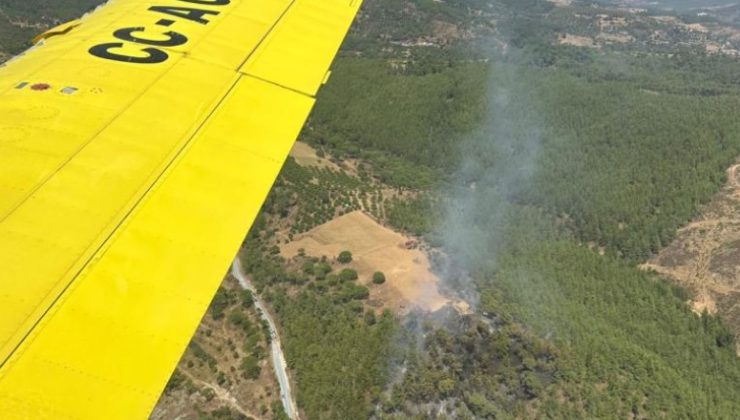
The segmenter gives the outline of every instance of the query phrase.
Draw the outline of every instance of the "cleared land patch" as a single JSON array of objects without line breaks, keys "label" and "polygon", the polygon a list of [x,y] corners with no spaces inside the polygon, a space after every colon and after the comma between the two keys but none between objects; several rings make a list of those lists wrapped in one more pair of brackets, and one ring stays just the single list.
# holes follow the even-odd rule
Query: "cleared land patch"
[{"label": "cleared land patch", "polygon": [[740,355],[740,163],[730,168],[727,173],[727,183],[713,201],[703,209],[702,215],[680,230],[677,239],[653,258],[643,265],[643,268],[653,270],[674,280],[692,292],[691,306],[695,312],[700,313],[705,310],[712,314],[719,314],[731,328],[738,339],[737,351]]},{"label": "cleared land patch", "polygon": [[[338,255],[341,251],[349,250],[353,256],[351,267],[358,272],[359,282],[368,286],[371,292],[370,302],[381,302],[395,311],[405,312],[415,307],[428,311],[437,311],[452,301],[438,292],[439,278],[432,273],[429,260],[426,254],[418,249],[407,249],[406,244],[413,239],[386,228],[364,213],[357,211],[342,216],[298,236],[291,242],[281,247],[281,255],[288,259],[296,256],[302,248],[307,255],[332,258]],[[386,274],[387,282],[382,285],[372,285],[372,276],[377,270]]]},{"label": "cleared land patch", "polygon": [[290,156],[294,158],[299,165],[304,166],[314,166],[322,168],[330,168],[335,170],[339,170],[339,167],[328,159],[324,157],[320,157],[316,150],[307,144],[299,141],[296,141],[290,152]]}]

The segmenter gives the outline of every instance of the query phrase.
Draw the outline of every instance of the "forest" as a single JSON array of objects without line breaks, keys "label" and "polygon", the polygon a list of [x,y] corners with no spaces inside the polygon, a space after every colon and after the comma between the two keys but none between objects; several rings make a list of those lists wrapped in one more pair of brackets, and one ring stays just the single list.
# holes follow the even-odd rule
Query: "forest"
[{"label": "forest", "polygon": [[[692,48],[664,54],[647,54],[650,48],[636,41],[633,51],[621,45],[599,51],[553,44],[569,10],[559,10],[556,24],[545,21],[554,12],[549,2],[498,2],[493,7],[511,19],[500,25],[501,38],[510,40],[505,55],[492,46],[473,50],[452,44],[442,48],[457,50],[436,55],[411,50],[400,66],[392,48],[352,51],[360,42],[348,42],[331,84],[323,90],[303,138],[332,155],[361,157],[371,163],[376,176],[394,186],[427,191],[426,195],[390,208],[389,223],[423,236],[450,256],[439,264],[449,281],[472,289],[480,296],[478,311],[496,327],[445,328],[433,326],[421,335],[423,351],[397,354],[409,369],[403,379],[390,387],[372,411],[375,417],[432,417],[485,418],[538,416],[560,418],[683,416],[699,418],[735,418],[740,407],[736,397],[740,384],[740,363],[735,355],[734,338],[718,317],[693,314],[685,303],[688,293],[635,266],[671,241],[675,234],[722,185],[725,171],[740,153],[738,71],[736,58],[704,54]],[[415,1],[417,21],[439,15]],[[511,348],[489,347],[497,339],[522,345]],[[483,379],[471,373],[493,369]],[[451,362],[462,366],[457,373],[449,368]]]}]

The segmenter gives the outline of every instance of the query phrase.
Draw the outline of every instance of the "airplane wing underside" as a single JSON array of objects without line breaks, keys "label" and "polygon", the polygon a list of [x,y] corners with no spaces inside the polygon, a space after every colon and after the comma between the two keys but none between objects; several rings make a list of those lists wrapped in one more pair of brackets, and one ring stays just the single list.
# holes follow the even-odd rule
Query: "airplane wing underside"
[{"label": "airplane wing underside", "polygon": [[0,68],[0,405],[1,419],[144,418],[149,414],[188,343],[241,242],[261,206],[309,112],[330,65],[362,0],[113,0],[80,20],[51,30],[38,45]]}]

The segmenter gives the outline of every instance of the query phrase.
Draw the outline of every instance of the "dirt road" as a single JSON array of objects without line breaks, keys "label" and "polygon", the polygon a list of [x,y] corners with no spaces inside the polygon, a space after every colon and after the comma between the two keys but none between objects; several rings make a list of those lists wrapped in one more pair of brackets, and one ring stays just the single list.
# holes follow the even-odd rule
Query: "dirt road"
[{"label": "dirt road", "polygon": [[235,259],[232,265],[231,273],[237,280],[242,287],[252,292],[254,299],[255,306],[262,319],[268,323],[271,335],[271,353],[274,370],[279,383],[282,404],[286,413],[290,419],[299,419],[298,412],[294,396],[291,390],[290,382],[287,370],[287,364],[283,353],[280,339],[277,331],[276,324],[263,304],[259,299],[257,292],[249,280],[243,273],[238,259]]}]

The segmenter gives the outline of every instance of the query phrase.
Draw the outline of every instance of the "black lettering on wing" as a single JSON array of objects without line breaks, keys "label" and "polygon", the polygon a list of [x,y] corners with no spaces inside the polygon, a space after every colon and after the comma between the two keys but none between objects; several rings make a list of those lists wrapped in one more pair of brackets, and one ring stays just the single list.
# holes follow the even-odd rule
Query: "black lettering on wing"
[{"label": "black lettering on wing", "polygon": [[126,28],[120,29],[114,32],[114,36],[120,40],[133,42],[146,45],[169,47],[179,46],[187,43],[188,39],[185,35],[172,31],[165,32],[161,34],[167,37],[164,39],[156,39],[146,38],[134,35],[137,33],[143,33],[147,30],[143,27],[133,27],[131,28]]},{"label": "black lettering on wing", "polygon": [[148,64],[155,64],[165,62],[168,58],[168,54],[161,50],[154,48],[144,48],[140,50],[144,54],[140,56],[135,56],[117,53],[111,50],[124,47],[123,43],[118,42],[116,43],[109,43],[97,45],[89,49],[89,53],[94,56],[104,59],[129,63]]},{"label": "black lettering on wing", "polygon": [[148,10],[169,15],[199,23],[200,24],[206,24],[210,22],[204,16],[210,15],[215,16],[221,13],[217,11],[207,10],[185,7],[165,6],[151,6]]}]

